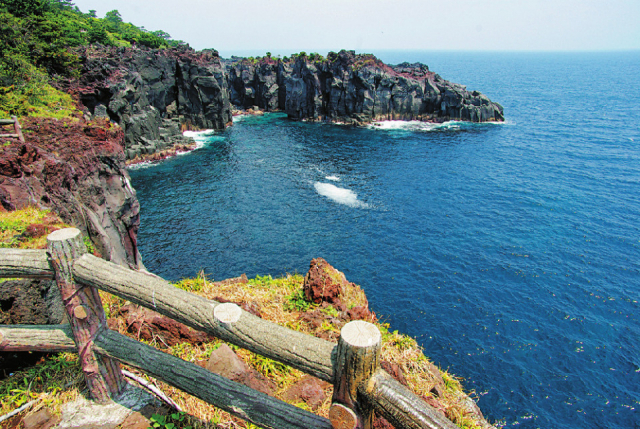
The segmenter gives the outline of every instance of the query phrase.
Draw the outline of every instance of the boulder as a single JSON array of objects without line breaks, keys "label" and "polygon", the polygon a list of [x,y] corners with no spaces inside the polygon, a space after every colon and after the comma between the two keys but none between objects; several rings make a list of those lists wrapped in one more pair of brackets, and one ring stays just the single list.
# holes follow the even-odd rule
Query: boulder
[{"label": "boulder", "polygon": [[332,385],[307,374],[288,388],[283,394],[283,398],[290,403],[304,402],[305,403],[314,410],[318,409],[326,399],[325,389]]},{"label": "boulder", "polygon": [[223,343],[219,348],[212,352],[209,360],[204,367],[210,371],[234,381],[245,385],[268,395],[273,395],[276,388],[275,384],[258,372],[250,367],[232,351],[229,346]]},{"label": "boulder", "polygon": [[346,279],[343,273],[335,269],[322,258],[316,258],[311,261],[309,270],[304,279],[303,288],[306,300],[319,304],[323,302],[334,303],[338,302],[344,292],[344,288],[349,284]]},{"label": "boulder", "polygon": [[118,313],[125,319],[128,332],[135,334],[139,339],[143,339],[149,341],[156,341],[159,347],[163,345],[167,347],[186,342],[193,344],[199,344],[213,340],[213,337],[203,332],[195,330],[181,323],[146,308],[131,304],[123,306]]}]

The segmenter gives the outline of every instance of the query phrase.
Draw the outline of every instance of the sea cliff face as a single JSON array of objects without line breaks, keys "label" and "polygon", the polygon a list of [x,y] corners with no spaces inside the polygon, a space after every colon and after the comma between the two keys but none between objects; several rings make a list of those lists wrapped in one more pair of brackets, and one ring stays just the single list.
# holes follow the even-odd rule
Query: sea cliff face
[{"label": "sea cliff face", "polygon": [[129,160],[139,155],[152,154],[176,144],[188,143],[181,133],[184,128],[222,129],[231,122],[231,106],[229,102],[225,71],[216,53],[209,51],[196,52],[188,48],[160,50],[129,48],[92,47],[84,47],[80,53],[83,64],[83,73],[77,82],[72,82],[68,90],[77,93],[88,117],[105,117],[119,124],[124,131],[125,154]]},{"label": "sea cliff face", "polygon": [[390,67],[370,54],[356,55],[354,51],[342,51],[338,53],[330,53],[327,59],[315,57],[299,56],[286,61],[263,58],[257,62],[244,59],[228,65],[229,84],[232,104],[244,108],[256,106],[267,111],[283,110],[293,119],[326,120],[354,123],[364,123],[379,120],[415,120],[441,122],[448,120],[459,120],[477,122],[504,121],[503,108],[477,91],[470,92],[463,86],[446,81],[423,64],[402,64]]},{"label": "sea cliff face", "polygon": [[379,120],[416,120],[438,122],[453,120],[480,122],[504,120],[502,107],[477,91],[470,92],[463,86],[445,80],[422,64],[386,65],[371,54],[356,55],[354,51],[331,52],[328,57],[297,55],[285,60],[265,57],[258,60],[242,58],[222,61],[215,50],[197,52],[185,47],[175,49],[157,50],[134,48],[111,48],[91,46],[82,49],[83,74],[79,80],[70,84],[68,89],[76,94],[84,106],[87,117],[106,117],[119,124],[125,132],[125,156],[129,159],[158,152],[176,144],[186,143],[180,131],[190,128],[224,129],[231,121],[232,108],[247,109],[256,107],[266,111],[285,111],[291,119],[342,122],[356,125]]},{"label": "sea cliff face", "polygon": [[22,143],[15,139],[8,140],[1,148],[0,165],[0,202],[4,210],[14,210],[33,205],[55,211],[64,221],[81,229],[84,235],[91,238],[99,253],[106,259],[122,265],[137,268],[143,268],[137,245],[140,207],[126,170],[123,149],[123,133],[121,128],[113,126],[106,121],[91,125],[71,120],[60,121],[51,119],[30,119],[22,123],[26,142]]}]

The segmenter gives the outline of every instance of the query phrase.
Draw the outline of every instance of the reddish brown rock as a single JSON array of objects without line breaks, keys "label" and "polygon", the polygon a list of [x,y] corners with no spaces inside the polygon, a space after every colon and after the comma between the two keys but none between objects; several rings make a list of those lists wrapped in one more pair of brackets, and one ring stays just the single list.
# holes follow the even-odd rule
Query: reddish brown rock
[{"label": "reddish brown rock", "polygon": [[445,383],[438,368],[433,364],[431,362],[427,362],[428,367],[429,371],[433,376],[435,381],[433,386],[430,391],[437,396],[442,397],[445,391]]},{"label": "reddish brown rock", "polygon": [[373,424],[374,429],[395,429],[395,427],[388,422],[384,417],[376,415],[374,422],[374,426]]},{"label": "reddish brown rock", "polygon": [[47,429],[55,427],[60,420],[60,417],[52,415],[48,409],[42,409],[34,413],[27,415],[23,420],[22,424],[24,429]]},{"label": "reddish brown rock", "polygon": [[311,261],[309,270],[305,277],[303,287],[306,300],[316,303],[328,302],[333,303],[338,301],[348,283],[343,273],[335,269],[322,258],[316,258]]},{"label": "reddish brown rock", "polygon": [[408,387],[406,379],[401,368],[395,363],[387,361],[381,361],[380,364],[381,368],[387,372],[390,375],[397,381],[403,385]]},{"label": "reddish brown rock", "polygon": [[375,313],[371,312],[367,307],[363,306],[355,306],[347,311],[348,318],[352,321],[355,320],[362,320],[370,322],[375,322],[377,318]]},{"label": "reddish brown rock", "polygon": [[325,390],[330,384],[322,381],[309,375],[306,375],[291,386],[284,392],[283,396],[285,400],[292,403],[303,402],[309,405],[313,410],[317,410],[322,404],[326,398]]},{"label": "reddish brown rock", "polygon": [[255,370],[251,368],[241,359],[225,344],[223,344],[211,354],[210,358],[205,367],[208,370],[231,380],[245,385],[268,395],[273,395],[276,389],[276,385],[261,374]]},{"label": "reddish brown rock", "polygon": [[95,120],[90,124],[76,120],[60,120],[40,118],[26,118],[22,124],[27,143],[11,142],[0,147],[0,203],[6,211],[32,206],[51,210],[59,215],[63,221],[80,229],[84,235],[90,237],[101,255],[113,262],[134,268],[140,268],[141,261],[137,246],[137,233],[139,225],[139,204],[131,187],[129,177],[125,167],[125,156],[123,151],[124,135],[122,129],[113,125],[107,120]]},{"label": "reddish brown rock", "polygon": [[123,421],[119,427],[121,429],[147,429],[152,426],[150,420],[139,412],[133,412]]},{"label": "reddish brown rock", "polygon": [[158,345],[172,346],[176,344],[187,342],[193,344],[200,344],[207,341],[211,341],[214,337],[210,336],[203,332],[197,331],[170,318],[140,306],[130,304],[120,308],[119,314],[125,318],[127,326],[127,331],[136,335],[139,339],[143,339],[149,341],[156,341]]}]

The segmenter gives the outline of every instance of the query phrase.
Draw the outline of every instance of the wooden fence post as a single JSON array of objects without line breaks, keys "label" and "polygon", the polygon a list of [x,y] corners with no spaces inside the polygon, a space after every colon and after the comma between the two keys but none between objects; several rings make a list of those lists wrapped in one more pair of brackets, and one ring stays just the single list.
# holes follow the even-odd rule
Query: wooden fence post
[{"label": "wooden fence post", "polygon": [[54,268],[56,281],[61,293],[78,351],[80,362],[92,399],[100,403],[108,402],[114,397],[118,395],[125,384],[118,362],[111,358],[98,355],[94,349],[94,340],[106,327],[106,319],[101,300],[97,289],[76,284],[72,274],[72,267],[74,260],[86,253],[86,248],[80,231],[75,228],[67,228],[50,233],[47,238],[49,255]]},{"label": "wooden fence post", "polygon": [[374,325],[364,321],[358,320],[347,323],[342,329],[338,344],[335,365],[334,392],[329,416],[334,428],[347,429],[373,429],[373,408],[367,399],[358,394],[358,387],[367,381],[379,367],[381,344],[381,335],[379,329]]},{"label": "wooden fence post", "polygon": [[24,137],[21,130],[21,126],[20,125],[17,117],[15,116],[10,117],[14,120],[14,127],[15,133],[21,142],[24,143],[25,141]]}]

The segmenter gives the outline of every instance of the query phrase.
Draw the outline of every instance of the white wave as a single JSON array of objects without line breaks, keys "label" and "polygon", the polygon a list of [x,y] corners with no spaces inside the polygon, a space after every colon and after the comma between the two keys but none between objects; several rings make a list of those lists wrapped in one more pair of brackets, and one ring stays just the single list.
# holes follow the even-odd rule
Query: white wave
[{"label": "white wave", "polygon": [[182,132],[183,136],[191,137],[195,139],[200,138],[205,138],[210,136],[215,135],[215,130],[207,129],[208,130],[194,131],[189,131],[189,130]]},{"label": "white wave", "polygon": [[418,121],[410,121],[391,120],[387,121],[380,121],[372,123],[368,127],[372,129],[387,130],[396,130],[419,131],[432,131],[444,129],[459,129],[462,122],[458,121],[449,121],[442,123],[434,123]]},{"label": "white wave", "polygon": [[338,176],[334,175],[329,175],[331,176],[326,176],[325,179],[332,181],[340,181],[340,178]]},{"label": "white wave", "polygon": [[336,187],[335,185],[327,183],[316,182],[314,185],[315,190],[321,195],[341,204],[356,208],[367,208],[368,204],[358,200],[356,193],[348,189]]},{"label": "white wave", "polygon": [[138,163],[127,166],[128,171],[129,170],[134,170],[148,168],[156,165],[158,164],[150,161],[144,161]]},{"label": "white wave", "polygon": [[504,125],[510,124],[507,122],[491,122],[475,123],[464,121],[448,121],[441,123],[434,123],[418,121],[406,121],[390,120],[388,121],[379,121],[368,125],[368,128],[382,130],[402,130],[409,131],[428,132],[442,130],[457,130],[470,127],[479,126]]},{"label": "white wave", "polygon": [[245,114],[240,114],[232,117],[232,122],[238,122],[251,115]]}]

